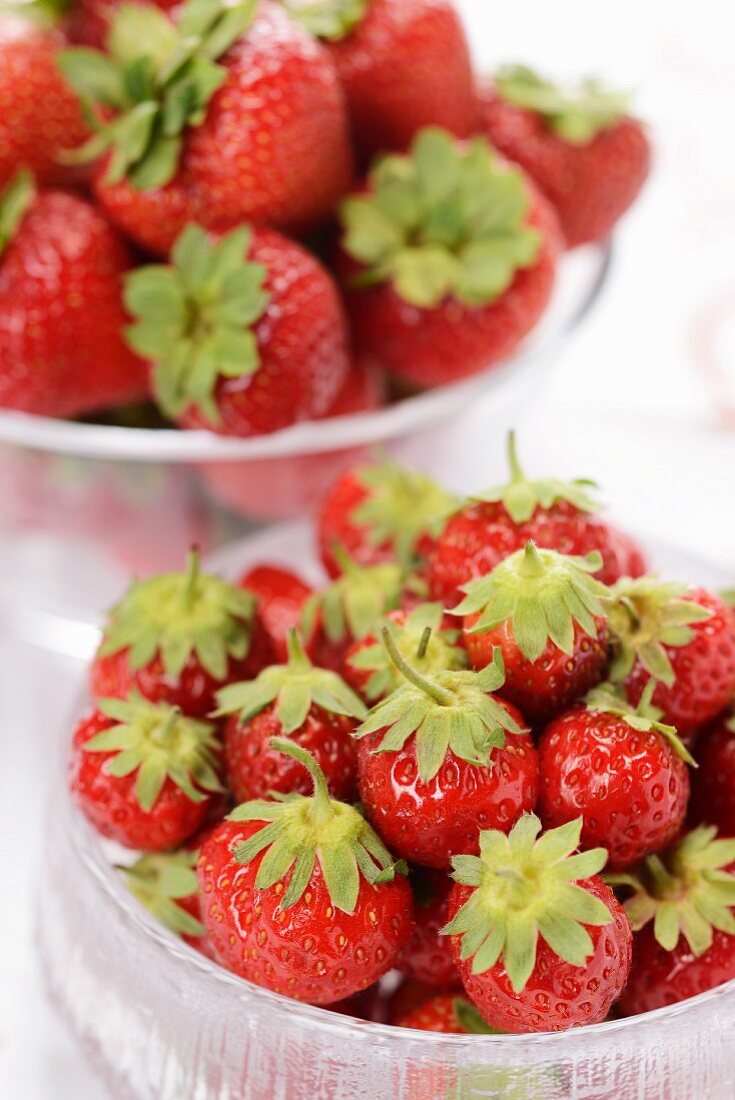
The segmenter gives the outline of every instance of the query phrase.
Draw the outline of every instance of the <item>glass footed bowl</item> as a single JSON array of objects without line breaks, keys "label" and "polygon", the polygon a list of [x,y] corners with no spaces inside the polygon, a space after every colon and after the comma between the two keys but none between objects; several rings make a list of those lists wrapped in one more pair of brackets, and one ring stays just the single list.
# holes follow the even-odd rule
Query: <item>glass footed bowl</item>
[{"label": "glass footed bowl", "polygon": [[[111,863],[109,852],[68,798],[65,760],[59,762],[51,804],[43,883],[39,897],[37,929],[43,970],[52,999],[116,1099],[123,1100],[538,1100],[731,1100],[735,1093],[735,1059],[731,1040],[735,1023],[735,981],[673,1006],[646,1015],[555,1034],[532,1036],[446,1036],[369,1023],[295,1002],[254,986],[212,963],[168,933],[131,897]],[[289,523],[226,548],[211,564],[230,577],[265,559],[292,565],[305,575],[320,579],[307,525]],[[733,579],[668,547],[648,547],[652,564],[671,576],[719,588]],[[72,724],[61,739],[65,756]]]},{"label": "glass footed bowl", "polygon": [[601,294],[610,268],[609,246],[588,246],[563,257],[555,292],[544,318],[513,358],[466,380],[405,399],[378,411],[301,424],[272,434],[246,439],[224,438],[213,433],[133,428],[62,421],[0,410],[0,622],[31,643],[77,656],[86,656],[94,642],[94,628],[110,593],[122,590],[130,576],[179,567],[188,546],[195,543],[207,552],[263,521],[306,515],[344,468],[376,446],[430,472],[445,474],[446,454],[469,453],[475,438],[479,455],[486,455],[493,438],[500,440],[525,407],[542,393],[554,365]]}]

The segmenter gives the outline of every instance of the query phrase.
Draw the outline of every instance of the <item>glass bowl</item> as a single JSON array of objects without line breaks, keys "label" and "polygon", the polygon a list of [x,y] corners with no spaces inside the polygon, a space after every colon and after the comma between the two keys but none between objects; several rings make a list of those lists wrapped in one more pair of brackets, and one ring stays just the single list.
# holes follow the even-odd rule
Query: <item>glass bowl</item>
[{"label": "glass bowl", "polygon": [[[37,930],[43,970],[51,997],[116,1099],[134,1100],[481,1100],[733,1100],[735,1080],[732,1034],[735,1027],[735,981],[675,1006],[642,1016],[556,1034],[533,1036],[446,1036],[369,1023],[294,1002],[251,985],[216,966],[168,933],[129,895],[104,848],[82,815],[72,807],[67,793],[65,761],[58,766],[51,805],[42,890],[39,894]],[[213,564],[231,576],[265,558],[295,564],[306,575],[319,579],[306,524],[289,524],[257,535],[222,551]],[[669,576],[719,587],[732,579],[667,547],[648,547],[651,561]],[[70,725],[62,740],[66,751]]]},{"label": "glass bowl", "polygon": [[543,319],[515,357],[469,379],[402,400],[379,411],[301,424],[272,434],[248,439],[223,438],[212,433],[144,429],[69,422],[0,410],[0,622],[33,644],[84,657],[94,642],[94,629],[109,593],[121,590],[131,575],[178,567],[188,546],[196,542],[206,552],[262,521],[306,514],[345,467],[375,446],[436,473],[460,439],[466,448],[463,411],[482,412],[478,438],[486,446],[489,429],[500,438],[523,408],[541,393],[554,364],[600,296],[610,270],[610,246],[589,246],[564,256],[553,299]]}]

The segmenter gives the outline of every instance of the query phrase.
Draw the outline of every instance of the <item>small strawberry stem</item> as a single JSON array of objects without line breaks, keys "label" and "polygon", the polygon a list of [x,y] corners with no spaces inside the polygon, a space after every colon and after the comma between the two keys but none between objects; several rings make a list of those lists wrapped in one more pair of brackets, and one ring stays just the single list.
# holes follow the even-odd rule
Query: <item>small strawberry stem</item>
[{"label": "small strawberry stem", "polygon": [[543,561],[534,542],[530,540],[526,545],[522,561],[520,564],[520,571],[523,576],[530,579],[540,577],[545,573],[545,569]]},{"label": "small strawberry stem", "polygon": [[314,783],[314,792],[311,810],[309,815],[313,824],[322,823],[331,819],[335,815],[325,776],[313,757],[305,750],[291,741],[283,738],[272,738],[270,744],[274,750],[289,756],[303,765],[309,773]]},{"label": "small strawberry stem", "polygon": [[348,553],[343,544],[335,539],[332,545],[332,554],[342,572],[346,574],[354,572],[355,567],[355,563]]},{"label": "small strawberry stem", "polygon": [[517,482],[525,481],[525,475],[520,465],[517,454],[517,449],[515,431],[510,431],[508,435],[507,448],[507,455],[512,481]]},{"label": "small strawberry stem", "polygon": [[427,626],[423,631],[417,650],[417,658],[420,660],[425,657],[431,636],[432,630],[430,626]]},{"label": "small strawberry stem", "polygon": [[189,552],[187,564],[187,579],[184,591],[184,603],[186,608],[190,609],[193,603],[200,571],[200,552],[198,546],[193,546]]},{"label": "small strawberry stem", "polygon": [[287,638],[287,644],[288,664],[293,667],[302,668],[306,669],[313,666],[303,646],[299,632],[295,627],[291,627],[288,631]]},{"label": "small strawberry stem", "polygon": [[161,745],[167,744],[170,740],[181,715],[181,711],[179,707],[174,707],[166,720],[164,725],[157,730],[154,730],[152,734],[152,740]]},{"label": "small strawberry stem", "polygon": [[393,663],[405,678],[416,687],[430,697],[441,706],[451,705],[454,701],[454,696],[450,691],[424,677],[407,662],[400,653],[388,628],[384,627],[381,632],[384,645]]}]

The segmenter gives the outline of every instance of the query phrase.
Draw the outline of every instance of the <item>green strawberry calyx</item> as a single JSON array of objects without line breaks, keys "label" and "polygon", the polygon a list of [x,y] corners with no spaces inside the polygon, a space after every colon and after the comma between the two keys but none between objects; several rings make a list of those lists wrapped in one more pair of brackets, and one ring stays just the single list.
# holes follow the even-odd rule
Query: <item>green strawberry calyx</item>
[{"label": "green strawberry calyx", "polygon": [[587,479],[577,479],[569,481],[553,478],[531,480],[526,477],[518,460],[515,433],[510,432],[508,436],[507,449],[511,477],[509,482],[501,486],[489,489],[473,496],[472,501],[482,503],[502,503],[512,520],[518,524],[530,521],[537,508],[549,509],[558,502],[567,502],[580,511],[592,513],[599,510],[599,505],[587,490],[596,487],[595,483]]},{"label": "green strawberry calyx", "polygon": [[[340,911],[351,914],[356,908],[361,878],[374,887],[393,880],[396,874],[406,874],[408,869],[402,861],[396,862],[372,828],[354,806],[331,799],[323,772],[309,753],[289,740],[273,738],[271,747],[295,759],[307,769],[314,783],[314,794],[309,797],[293,793],[274,801],[255,800],[242,804],[229,815],[228,820],[236,822],[256,821],[264,823],[263,828],[233,849],[238,864],[245,865],[265,851],[255,879],[256,889],[267,890],[275,887],[280,893],[279,909],[285,910],[299,902],[303,896],[318,862],[332,905]],[[290,876],[283,890],[283,881],[290,872]]]},{"label": "green strawberry calyx", "polygon": [[175,852],[147,854],[138,859],[132,866],[119,868],[127,886],[135,898],[163,925],[175,934],[198,938],[205,935],[205,930],[201,922],[180,905],[179,901],[198,895],[199,890],[196,872],[197,852],[183,849]]},{"label": "green strawberry calyx", "polygon": [[614,644],[614,654],[610,675],[614,681],[624,680],[628,676],[637,660],[652,677],[670,687],[675,683],[675,671],[665,648],[680,648],[689,644],[696,636],[692,626],[710,619],[712,611],[686,596],[691,590],[684,585],[661,581],[657,575],[650,574],[636,579],[622,578],[612,588],[612,602],[607,610],[610,634]]},{"label": "green strawberry calyx", "polygon": [[319,620],[322,624],[329,642],[338,643],[350,638],[360,640],[366,636],[382,616],[398,607],[406,584],[410,587],[412,583],[400,565],[392,562],[361,566],[353,560],[341,544],[334,544],[333,552],[342,573],[324,589],[315,593],[305,602],[302,614],[302,629],[305,637],[312,637]]},{"label": "green strawberry calyx", "polygon": [[520,171],[501,162],[487,141],[479,137],[461,144],[441,129],[429,128],[420,131],[407,155],[390,155],[379,160],[369,175],[369,193],[348,198],[341,207],[344,251],[364,267],[355,284],[366,287],[389,283],[402,300],[420,309],[433,309],[449,296],[471,309],[490,306],[509,288],[518,270],[534,265],[542,242],[539,232],[527,223],[530,199]]},{"label": "green strawberry calyx", "polygon": [[201,573],[198,550],[191,550],[186,571],[162,574],[134,582],[122,599],[111,609],[99,652],[102,657],[126,650],[130,668],[137,672],[159,656],[166,674],[174,679],[178,677],[192,655],[215,680],[226,680],[230,659],[244,659],[249,651],[255,612],[255,599],[252,594],[213,576]]},{"label": "green strawberry calyx", "polygon": [[696,762],[679,737],[675,728],[660,721],[663,712],[651,703],[656,686],[656,682],[652,680],[646,685],[637,706],[633,706],[616,684],[608,683],[598,685],[589,692],[585,698],[585,706],[589,712],[608,714],[622,719],[634,730],[645,733],[656,732],[665,738],[679,757],[692,767],[697,767]]},{"label": "green strawberry calyx", "polygon": [[267,275],[266,267],[247,258],[253,234],[249,226],[238,227],[214,242],[200,226],[190,223],[178,237],[172,251],[170,264],[154,264],[136,268],[125,277],[124,303],[136,322],[126,329],[126,340],[135,352],[153,362],[153,389],[162,412],[174,419],[191,407],[197,407],[214,428],[221,420],[215,396],[218,380],[255,374],[261,362],[255,326],[265,312],[271,299],[264,286]]},{"label": "green strawberry calyx", "polygon": [[[416,670],[424,675],[466,668],[467,661],[465,649],[458,645],[459,631],[442,629],[443,606],[435,604],[420,604],[408,614],[405,623],[400,624],[388,619],[382,621],[379,629],[388,628],[396,647],[403,658],[411,662]],[[376,700],[389,694],[405,683],[405,678],[396,666],[382,641],[376,640],[366,644],[348,658],[348,663],[353,669],[371,674],[365,686],[364,693],[368,700]]]},{"label": "green strawberry calyx", "polygon": [[296,629],[292,629],[287,638],[288,664],[267,667],[255,680],[226,686],[217,695],[218,707],[215,717],[238,713],[240,722],[245,723],[275,701],[275,713],[285,734],[290,734],[302,727],[313,705],[332,715],[339,715],[362,720],[367,713],[364,703],[336,672],[313,666],[306,654]]},{"label": "green strawberry calyx", "polygon": [[368,541],[376,547],[388,542],[394,549],[399,562],[407,566],[414,564],[417,545],[423,536],[438,537],[448,517],[456,506],[456,500],[438,484],[421,472],[405,468],[391,459],[359,467],[356,472],[357,479],[368,495],[351,510],[350,520],[366,529]]},{"label": "green strawberry calyx", "polygon": [[592,576],[603,566],[600,553],[593,552],[583,558],[564,555],[552,550],[538,549],[532,540],[525,547],[502,561],[487,575],[470,582],[462,588],[464,598],[451,614],[461,616],[480,616],[469,629],[470,634],[485,634],[507,622],[521,654],[528,661],[538,661],[550,643],[566,654],[574,654],[575,624],[587,636],[597,638],[606,613],[603,601],[610,591]]},{"label": "green strawberry calyx", "polygon": [[495,84],[502,99],[541,115],[550,129],[569,144],[582,146],[589,143],[601,132],[612,128],[627,112],[630,98],[628,94],[611,91],[596,79],[585,79],[575,88],[564,88],[541,76],[524,65],[509,65],[501,68],[495,78]]},{"label": "green strawberry calyx", "polygon": [[502,704],[491,695],[505,683],[501,651],[495,649],[492,662],[479,673],[468,671],[444,671],[423,675],[401,655],[389,629],[384,627],[381,635],[386,649],[405,682],[386,699],[375,706],[366,720],[353,734],[358,739],[382,731],[382,737],[374,752],[400,752],[410,737],[415,736],[415,748],[419,777],[422,782],[428,782],[436,776],[450,750],[456,757],[478,767],[493,767],[493,749],[502,749],[506,743],[506,734],[519,734],[524,732]]},{"label": "green strawberry calyx", "polygon": [[21,170],[0,193],[0,257],[13,238],[37,194],[33,176],[27,170]]},{"label": "green strawberry calyx", "polygon": [[186,718],[177,707],[153,703],[134,693],[126,699],[102,699],[96,703],[101,713],[115,721],[114,725],[102,731],[84,743],[83,750],[90,753],[101,752],[114,754],[104,766],[108,774],[120,779],[136,772],[135,796],[141,809],[146,813],[152,810],[168,778],[193,802],[203,802],[207,794],[223,791],[217,773],[219,743],[212,723]]},{"label": "green strawberry calyx", "polygon": [[367,12],[370,0],[283,0],[290,17],[316,37],[330,41],[338,41],[348,36],[363,20]]},{"label": "green strawberry calyx", "polygon": [[71,163],[91,161],[108,152],[110,156],[104,180],[112,186],[127,178],[134,188],[142,191],[164,187],[177,173],[186,127],[202,125],[210,99],[226,80],[226,69],[216,61],[249,29],[257,10],[257,0],[186,0],[175,24],[154,5],[124,4],[115,15],[110,28],[106,53],[85,47],[73,47],[62,51],[59,58],[61,71],[80,97],[94,134],[80,149],[66,154],[65,159]]},{"label": "green strawberry calyx", "polygon": [[735,937],[735,875],[727,869],[735,862],[735,839],[718,839],[715,827],[701,827],[690,831],[663,853],[650,856],[632,872],[605,875],[609,884],[629,894],[623,904],[634,932],[639,931],[652,921],[655,940],[667,951],[673,951],[682,936],[695,956],[701,956],[712,946],[714,929]]},{"label": "green strawberry calyx", "polygon": [[573,966],[582,967],[595,950],[586,926],[604,926],[614,920],[609,908],[577,882],[597,874],[607,862],[607,851],[601,847],[578,853],[583,819],[579,818],[539,836],[543,825],[535,814],[524,814],[507,835],[497,829],[480,832],[480,856],[456,856],[452,859],[455,882],[474,888],[470,897],[443,930],[443,934],[461,936],[461,959],[472,959],[472,974],[483,974],[502,960],[515,994],[522,993],[535,966],[539,934],[558,957]]}]

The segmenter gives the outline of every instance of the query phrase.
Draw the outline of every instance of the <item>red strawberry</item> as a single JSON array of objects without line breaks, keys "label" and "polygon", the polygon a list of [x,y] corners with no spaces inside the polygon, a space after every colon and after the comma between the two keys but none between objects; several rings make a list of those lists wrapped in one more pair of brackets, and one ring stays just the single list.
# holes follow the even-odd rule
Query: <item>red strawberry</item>
[{"label": "red strawberry", "polygon": [[134,583],[110,614],[101,645],[91,667],[91,686],[94,697],[126,697],[132,689],[153,700],[170,703],[189,716],[202,717],[213,711],[216,690],[226,683],[252,678],[268,663],[272,655],[271,644],[257,616],[254,596],[213,576],[200,573],[197,551],[191,552],[187,571],[157,575]]},{"label": "red strawberry", "polygon": [[[103,50],[106,45],[111,23],[122,5],[123,0],[76,0],[68,21],[68,37],[73,43]],[[125,0],[126,3],[152,4],[166,12],[175,13],[181,6],[181,0]]]},{"label": "red strawberry", "polygon": [[395,1026],[411,1029],[449,1034],[498,1034],[496,1030],[487,1025],[474,1005],[464,998],[451,994],[443,994],[433,998],[395,1022]]},{"label": "red strawberry", "polygon": [[407,155],[384,157],[370,172],[366,190],[342,203],[343,238],[336,264],[345,286],[357,349],[373,355],[390,375],[411,386],[429,387],[451,382],[485,369],[510,355],[539,319],[548,304],[554,282],[558,234],[552,209],[517,169],[506,164],[482,138],[459,144],[441,130],[427,129],[420,132]]},{"label": "red strawberry", "polygon": [[407,565],[416,564],[427,556],[455,502],[451,495],[421,472],[405,468],[390,459],[379,463],[358,466],[346,471],[332,487],[323,500],[317,522],[317,535],[322,563],[333,578],[342,571],[334,554],[334,547],[341,544],[359,564],[373,564],[397,559]]},{"label": "red strawberry", "polygon": [[41,182],[55,184],[69,182],[76,174],[64,168],[59,159],[60,153],[76,146],[89,135],[76,95],[63,78],[56,62],[65,41],[60,33],[29,18],[5,12],[0,14],[0,191],[23,168],[32,170]]},{"label": "red strawberry", "polygon": [[[386,1010],[387,1022],[393,1025],[397,1025],[398,1021],[437,996],[437,990],[436,986],[423,983],[410,978],[402,978],[396,988],[387,1000]],[[464,993],[459,979],[459,975],[455,972],[456,981],[453,988],[447,991],[456,995]]]},{"label": "red strawberry", "polygon": [[445,872],[416,867],[410,878],[414,899],[415,928],[400,961],[400,969],[411,978],[427,986],[447,990],[457,986],[458,976],[449,939],[440,934],[448,919],[448,897],[453,884],[451,879]]},{"label": "red strawberry", "polygon": [[535,807],[538,791],[537,755],[519,712],[493,695],[503,684],[501,656],[480,673],[450,671],[421,676],[399,653],[387,628],[382,636],[395,664],[402,672],[407,682],[376,707],[358,730],[358,787],[365,812],[382,837],[403,858],[428,867],[446,868],[455,854],[476,851],[479,832],[485,826],[509,829],[523,812]]},{"label": "red strawberry", "polygon": [[650,706],[652,684],[636,710],[606,684],[592,691],[584,702],[556,718],[545,730],[538,745],[541,781],[538,813],[547,829],[583,816],[582,845],[587,848],[602,845],[607,849],[611,868],[625,868],[666,847],[678,834],[685,819],[690,789],[686,763],[695,763],[676,736],[676,730],[659,722],[660,711]]},{"label": "red strawberry", "polygon": [[588,492],[592,482],[580,479],[569,483],[555,478],[532,480],[526,478],[517,459],[514,435],[510,433],[508,444],[511,479],[506,485],[486,491],[473,498],[449,520],[429,563],[429,588],[431,597],[452,608],[461,597],[461,588],[469,581],[492,571],[499,562],[532,541],[539,547],[579,558],[597,550],[603,557],[603,566],[596,578],[604,584],[611,584],[627,573],[631,564],[630,545],[596,515],[598,507]]},{"label": "red strawberry", "polygon": [[637,704],[650,680],[658,681],[652,703],[662,711],[662,721],[675,727],[682,738],[688,738],[719,715],[735,695],[735,611],[719,597],[704,589],[661,582],[656,576],[650,575],[634,580],[621,580],[613,590],[615,601],[609,612],[609,626],[616,653],[610,678],[621,683],[629,700]]},{"label": "red strawberry", "polygon": [[639,193],[650,169],[651,149],[642,124],[626,114],[627,97],[605,90],[597,81],[586,80],[578,90],[563,90],[521,65],[502,68],[494,83],[480,86],[480,100],[483,129],[494,145],[508,158],[524,167],[556,208],[569,247],[607,237]]},{"label": "red strawberry", "polygon": [[419,129],[427,125],[440,126],[460,137],[468,137],[476,127],[477,115],[469,50],[460,18],[449,0],[337,0],[326,5],[289,0],[285,4],[295,19],[324,40],[334,60],[347,97],[355,142],[365,158],[379,151],[405,148]]},{"label": "red strawberry", "polygon": [[177,240],[170,265],[154,265],[138,269],[127,280],[125,302],[137,321],[126,333],[131,347],[151,361],[153,392],[162,411],[188,428],[209,428],[226,435],[246,436],[268,432],[323,414],[339,391],[348,370],[346,325],[337,290],[327,272],[303,248],[270,230],[241,227],[214,243],[199,226],[190,225]]},{"label": "red strawberry", "polygon": [[735,840],[717,840],[715,828],[699,828],[688,833],[662,857],[651,857],[632,875],[612,876],[612,882],[634,891],[624,904],[635,933],[631,977],[618,1005],[625,1016],[651,1011],[690,998],[735,978]]},{"label": "red strawberry", "polygon": [[602,558],[596,551],[583,558],[574,558],[549,550],[540,550],[531,542],[498,564],[488,576],[469,582],[464,588],[465,598],[451,613],[464,616],[464,638],[471,665],[478,670],[491,662],[498,647],[504,659],[505,679],[501,694],[521,710],[534,723],[546,721],[602,680],[608,656],[605,611],[602,601],[610,591],[590,576],[601,568]]},{"label": "red strawberry", "polygon": [[250,220],[297,232],[326,220],[352,178],[345,102],[333,63],[321,46],[274,4],[191,0],[183,4],[175,27],[164,13],[152,6],[123,5],[113,21],[109,41],[110,55],[94,54],[84,48],[69,49],[62,57],[63,70],[84,101],[94,108],[103,107],[105,116],[84,153],[89,159],[108,152],[95,175],[96,195],[113,220],[148,251],[165,255],[186,223],[196,221],[209,230],[224,231]]},{"label": "red strawberry", "polygon": [[731,713],[718,720],[697,737],[696,756],[698,767],[692,778],[692,794],[690,804],[690,817],[693,822],[714,825],[725,837],[735,837],[735,718]]},{"label": "red strawberry", "polygon": [[91,716],[81,721],[75,731],[71,750],[70,782],[73,798],[96,828],[103,835],[127,847],[153,852],[175,849],[201,828],[207,816],[213,794],[221,790],[216,774],[218,745],[213,725],[182,716],[178,709],[162,703],[154,704],[134,694],[127,699],[103,699]]},{"label": "red strawberry", "polygon": [[191,946],[208,957],[213,957],[210,943],[200,919],[200,899],[196,868],[198,850],[185,848],[175,852],[147,854],[139,858],[132,866],[121,868],[128,889],[151,914],[158,921]]},{"label": "red strawberry", "polygon": [[324,776],[308,753],[286,740],[273,745],[302,763],[313,777],[314,795],[308,798],[297,794],[284,801],[259,801],[242,804],[206,841],[200,854],[198,872],[203,901],[203,918],[220,961],[242,977],[281,994],[316,1004],[331,1004],[368,987],[393,966],[412,931],[411,890],[376,834],[353,807],[330,800]]},{"label": "red strawberry", "polygon": [[286,735],[311,754],[324,774],[331,794],[338,800],[351,801],[356,783],[356,751],[350,733],[367,712],[361,700],[335,672],[313,666],[306,655],[296,631],[292,628],[288,640],[288,663],[267,667],[250,683],[232,684],[219,691],[217,717],[228,715],[225,730],[225,761],[228,785],[238,802],[269,796],[270,792],[308,794],[312,783],[298,760],[287,757],[272,747],[273,739]]},{"label": "red strawberry", "polygon": [[145,397],[149,389],[145,364],[126,346],[122,332],[127,319],[122,298],[122,277],[133,263],[129,250],[94,207],[80,197],[60,192],[36,193],[31,178],[22,172],[0,196],[0,406],[48,416],[74,416]]},{"label": "red strawberry", "polygon": [[542,823],[533,815],[524,815],[508,836],[498,831],[484,831],[480,838],[480,856],[460,856],[453,861],[456,883],[449,900],[450,921],[444,932],[452,936],[454,955],[468,995],[489,1025],[513,1033],[557,1031],[603,1021],[624,987],[630,970],[632,936],[628,919],[609,887],[597,876],[607,857],[603,848],[573,855],[580,841],[581,819],[539,836]]},{"label": "red strawberry", "polygon": [[287,658],[287,640],[290,629],[298,626],[304,605],[314,590],[296,574],[278,565],[265,564],[254,567],[242,575],[238,582],[239,586],[257,598],[257,614],[269,637],[278,663],[284,663]]}]

